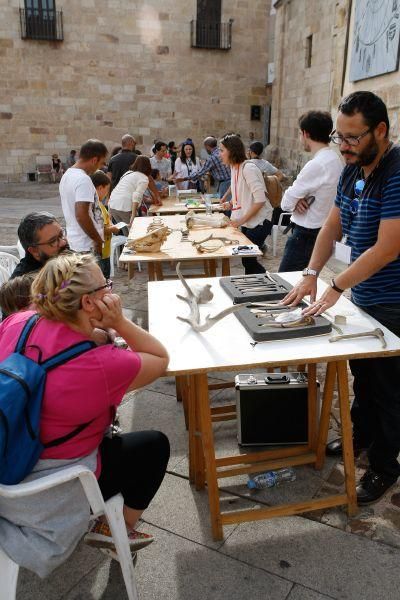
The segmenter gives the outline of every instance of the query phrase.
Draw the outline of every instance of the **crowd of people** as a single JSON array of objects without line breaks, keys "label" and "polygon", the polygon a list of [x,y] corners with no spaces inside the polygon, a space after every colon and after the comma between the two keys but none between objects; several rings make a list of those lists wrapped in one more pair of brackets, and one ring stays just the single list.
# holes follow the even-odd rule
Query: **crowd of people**
[{"label": "crowd of people", "polygon": [[[151,158],[139,152],[133,135],[125,135],[107,163],[108,150],[102,142],[92,138],[70,154],[68,168],[62,175],[59,189],[66,230],[50,212],[33,212],[20,221],[18,236],[26,255],[0,290],[0,305],[5,317],[0,326],[0,362],[12,354],[26,325],[32,321],[26,355],[34,361],[44,360],[86,339],[94,345],[85,353],[49,372],[43,398],[40,435],[44,445],[71,434],[66,442],[45,448],[30,478],[57,469],[82,461],[95,472],[105,500],[120,491],[124,499],[124,515],[131,547],[134,551],[152,542],[152,536],[137,530],[137,523],[163,480],[169,457],[169,442],[163,433],[150,431],[109,436],[106,432],[125,393],[144,386],[163,374],[168,366],[168,353],[159,341],[124,317],[120,298],[113,291],[110,276],[110,246],[112,235],[117,235],[138,216],[146,214],[150,203],[160,204],[169,182],[181,189],[202,189],[205,174],[210,174],[233,227],[238,228],[261,249],[272,227],[272,209],[267,198],[264,174],[283,180],[284,174],[262,157],[264,146],[254,140],[247,149],[239,135],[230,132],[218,140],[208,135],[203,142],[208,157],[202,165],[190,137],[180,145],[155,141]],[[298,118],[301,149],[313,155],[284,194],[280,208],[292,214],[280,271],[303,271],[299,282],[282,302],[295,306],[308,294],[312,302],[304,314],[319,315],[336,303],[345,289],[351,288],[353,302],[396,334],[400,336],[400,202],[400,148],[390,142],[387,108],[381,99],[371,92],[356,92],[341,100],[335,130],[330,113],[312,110]],[[399,357],[351,361],[355,396],[352,412],[355,451],[368,450],[369,467],[356,488],[359,504],[378,501],[400,475],[400,398],[398,389]],[[88,525],[89,513],[82,498],[72,484],[58,504],[49,493],[40,497],[28,515],[22,504],[0,501],[0,545],[16,562],[45,576],[68,556]],[[317,298],[317,277],[333,252],[347,262],[321,297]],[[86,536],[86,542],[112,549],[113,540],[105,520],[95,520]],[[266,269],[256,258],[242,257],[245,273],[263,273]],[[328,454],[341,455],[341,442],[338,438],[328,445]],[[114,345],[115,335],[125,339],[126,349]],[[331,145],[336,143],[346,166]],[[49,517],[39,526],[44,508]],[[53,164],[62,168],[54,155]]]}]

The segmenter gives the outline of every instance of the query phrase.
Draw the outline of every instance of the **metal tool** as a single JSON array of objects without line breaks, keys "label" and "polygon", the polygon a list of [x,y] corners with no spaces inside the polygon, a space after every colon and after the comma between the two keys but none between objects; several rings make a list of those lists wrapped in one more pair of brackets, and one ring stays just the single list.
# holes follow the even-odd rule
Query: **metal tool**
[{"label": "metal tool", "polygon": [[249,287],[267,287],[273,289],[277,289],[277,285],[266,282],[267,283],[259,283],[253,282],[255,283],[242,283],[236,284],[235,288],[241,289]]},{"label": "metal tool", "polygon": [[288,310],[291,308],[288,306],[282,305],[280,301],[273,301],[269,302],[252,302],[244,306],[247,306],[247,308],[268,308],[274,310],[274,309],[278,310],[283,309]]},{"label": "metal tool", "polygon": [[343,340],[348,339],[353,339],[361,337],[375,337],[380,340],[381,344],[382,344],[382,348],[386,348],[387,344],[384,336],[384,332],[380,328],[376,328],[376,329],[369,331],[356,333],[352,334],[348,334],[336,335],[329,338],[329,342],[334,342]]}]

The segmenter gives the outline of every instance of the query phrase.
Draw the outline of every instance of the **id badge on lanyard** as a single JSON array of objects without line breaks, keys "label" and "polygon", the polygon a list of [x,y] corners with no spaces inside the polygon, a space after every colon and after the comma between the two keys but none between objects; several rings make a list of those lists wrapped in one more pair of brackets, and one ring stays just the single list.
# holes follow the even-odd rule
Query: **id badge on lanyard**
[{"label": "id badge on lanyard", "polygon": [[234,175],[234,188],[233,201],[233,205],[232,209],[233,211],[240,210],[241,206],[238,197],[238,189],[239,169],[241,167],[237,167],[237,171]]},{"label": "id badge on lanyard", "polygon": [[351,247],[347,243],[347,235],[345,235],[340,242],[336,241],[334,245],[334,258],[339,261],[344,263],[347,265],[351,265]]}]

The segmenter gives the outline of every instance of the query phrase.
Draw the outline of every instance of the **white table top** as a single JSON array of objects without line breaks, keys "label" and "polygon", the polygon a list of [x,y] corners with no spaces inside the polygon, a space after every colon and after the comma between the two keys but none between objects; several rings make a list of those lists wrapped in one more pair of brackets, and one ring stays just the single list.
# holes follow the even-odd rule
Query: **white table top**
[{"label": "white table top", "polygon": [[[346,298],[341,297],[337,304],[329,310],[329,314],[346,314],[348,324],[340,326],[345,334],[366,331],[380,327],[384,332],[387,345],[387,349],[382,349],[380,341],[374,337],[357,338],[330,343],[328,338],[337,333],[334,329],[331,333],[313,337],[264,342],[258,344],[253,348],[249,343],[254,341],[233,313],[217,323],[208,331],[201,333],[195,332],[189,325],[177,319],[177,315],[187,317],[190,309],[186,303],[176,298],[176,294],[183,294],[183,286],[179,280],[158,282],[150,282],[148,290],[149,298],[149,331],[164,344],[170,355],[170,363],[167,373],[173,375],[239,369],[246,373],[250,367],[278,366],[289,364],[324,362],[342,359],[359,358],[400,354],[400,339],[368,315],[361,311]],[[201,306],[200,311],[203,320],[208,314],[214,315],[232,304],[232,300],[221,287],[218,278],[189,279],[189,286],[211,284],[214,295],[212,302]],[[279,273],[288,281],[293,284],[299,279],[300,273]],[[319,279],[318,290],[319,296],[327,285]]]}]

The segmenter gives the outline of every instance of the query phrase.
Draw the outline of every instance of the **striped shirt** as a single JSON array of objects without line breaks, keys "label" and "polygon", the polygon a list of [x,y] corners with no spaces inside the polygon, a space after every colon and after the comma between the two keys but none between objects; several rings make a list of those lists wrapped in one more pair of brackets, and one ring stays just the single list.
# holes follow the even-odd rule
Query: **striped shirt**
[{"label": "striped shirt", "polygon": [[[351,202],[355,197],[355,182],[361,178],[360,167],[353,165],[348,165],[344,169],[339,182],[335,204],[340,209],[343,234],[347,237],[347,243],[351,248],[351,258],[352,262],[377,242],[379,228],[381,220],[392,219],[400,219],[400,146],[393,146],[376,169],[367,180],[358,201],[358,210],[356,215],[351,215],[349,207]],[[400,257],[384,267],[366,280],[352,287],[352,296],[356,305],[365,306],[400,303]]]},{"label": "striped shirt", "polygon": [[211,153],[203,166],[191,179],[195,181],[197,180],[208,172],[210,172],[215,181],[223,181],[230,180],[231,178],[230,168],[224,165],[221,160],[219,150],[217,147]]}]

